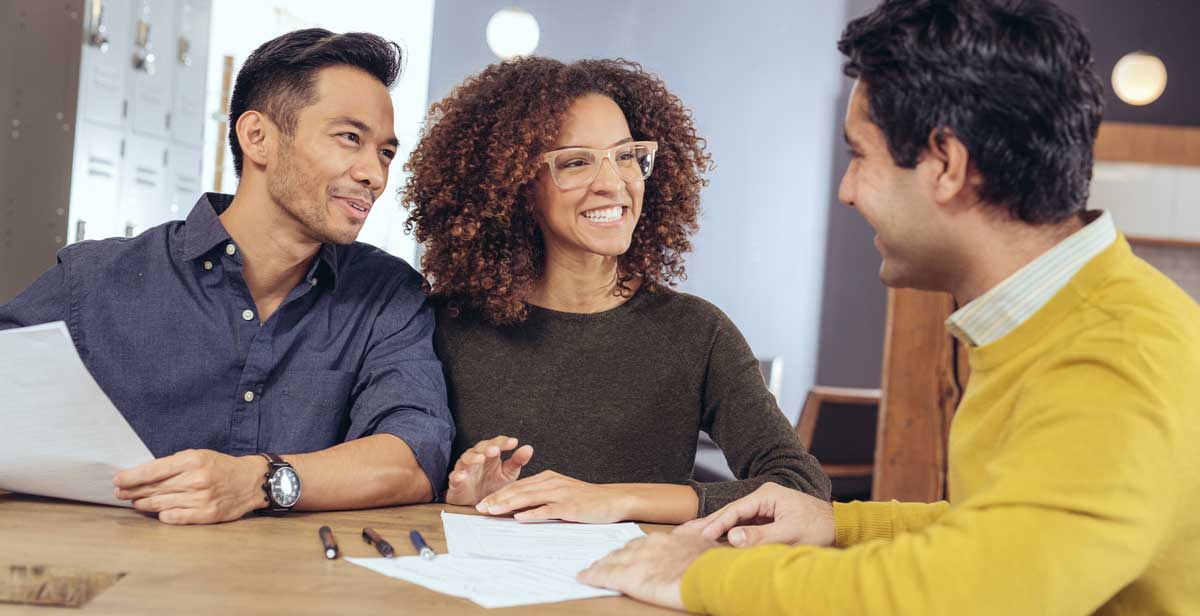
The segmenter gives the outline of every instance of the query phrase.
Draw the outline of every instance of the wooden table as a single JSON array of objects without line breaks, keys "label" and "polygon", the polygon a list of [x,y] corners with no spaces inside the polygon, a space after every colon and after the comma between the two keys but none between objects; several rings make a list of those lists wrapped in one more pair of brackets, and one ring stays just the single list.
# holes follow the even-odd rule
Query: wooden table
[{"label": "wooden table", "polygon": [[[127,574],[81,609],[86,614],[164,614],[187,613],[235,614],[266,613],[313,614],[651,614],[672,613],[624,597],[602,598],[486,611],[468,600],[449,596],[372,572],[342,559],[325,560],[316,531],[322,524],[332,527],[343,556],[374,557],[379,555],[359,537],[364,525],[375,528],[396,547],[399,556],[413,553],[406,536],[411,529],[419,529],[436,552],[445,553],[446,543],[438,512],[475,513],[471,508],[440,505],[419,505],[348,512],[295,513],[285,517],[252,517],[221,525],[177,527],[167,525],[130,509],[99,506],[0,492],[0,575],[8,571],[9,564],[67,566]],[[72,609],[0,603],[0,615],[17,614],[70,615]],[[665,532],[669,526],[641,525],[646,532]]]}]

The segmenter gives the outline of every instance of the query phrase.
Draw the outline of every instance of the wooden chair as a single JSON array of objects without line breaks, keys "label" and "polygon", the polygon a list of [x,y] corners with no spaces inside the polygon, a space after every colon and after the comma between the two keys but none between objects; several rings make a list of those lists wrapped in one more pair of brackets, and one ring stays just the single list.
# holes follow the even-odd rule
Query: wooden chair
[{"label": "wooden chair", "polygon": [[822,468],[831,479],[846,478],[869,478],[873,476],[877,417],[881,396],[881,390],[871,389],[814,386],[807,395],[796,430],[798,436],[808,450],[821,461]]}]

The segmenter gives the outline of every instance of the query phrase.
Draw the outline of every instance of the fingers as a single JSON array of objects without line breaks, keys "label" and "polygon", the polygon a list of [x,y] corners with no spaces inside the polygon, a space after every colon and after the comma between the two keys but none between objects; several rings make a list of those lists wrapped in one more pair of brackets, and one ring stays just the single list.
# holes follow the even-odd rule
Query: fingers
[{"label": "fingers", "polygon": [[515,513],[513,517],[518,520],[523,521],[564,520],[572,520],[563,510],[561,505],[555,504],[553,505],[546,505],[532,509]]},{"label": "fingers", "polygon": [[729,543],[736,547],[747,547],[778,543],[789,544],[794,543],[797,538],[795,530],[783,522],[775,522],[757,526],[745,526],[734,528],[728,532]]},{"label": "fingers", "polygon": [[751,521],[762,516],[762,502],[752,494],[729,504],[697,522],[702,522],[696,529],[706,538],[715,540],[742,523]]},{"label": "fingers", "polygon": [[191,507],[196,505],[200,501],[194,493],[170,493],[140,498],[132,501],[133,508],[139,511],[156,513],[170,509]]},{"label": "fingers", "polygon": [[531,445],[526,444],[515,451],[509,459],[503,462],[502,466],[502,470],[506,476],[514,479],[519,476],[520,470],[533,458],[533,449]]},{"label": "fingers", "polygon": [[554,484],[559,484],[562,476],[550,471],[545,471],[534,476],[514,482],[492,493],[480,501],[476,508],[481,512],[492,514],[504,514],[513,510],[548,503],[547,494]]},{"label": "fingers", "polygon": [[166,480],[154,483],[140,485],[132,488],[114,488],[114,496],[119,499],[124,500],[135,500],[157,495],[184,492],[188,490],[179,480],[181,476],[177,475]]},{"label": "fingers", "polygon": [[557,488],[544,489],[534,486],[527,489],[513,492],[503,495],[495,493],[482,500],[477,507],[479,511],[494,515],[502,515],[517,510],[558,502],[561,497],[561,491]]},{"label": "fingers", "polygon": [[116,487],[126,489],[133,488],[141,485],[163,481],[180,473],[188,466],[190,458],[189,451],[184,451],[162,458],[151,461],[130,469],[123,470],[114,477],[113,482]]}]

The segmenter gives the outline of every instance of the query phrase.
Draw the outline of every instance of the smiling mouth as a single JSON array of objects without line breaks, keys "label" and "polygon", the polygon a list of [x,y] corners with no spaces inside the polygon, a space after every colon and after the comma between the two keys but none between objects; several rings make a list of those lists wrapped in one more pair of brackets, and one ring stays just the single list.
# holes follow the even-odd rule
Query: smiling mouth
[{"label": "smiling mouth", "polygon": [[619,205],[614,205],[588,210],[581,214],[587,221],[600,223],[613,222],[620,220],[623,217],[625,208]]},{"label": "smiling mouth", "polygon": [[366,213],[370,210],[370,206],[366,204],[362,201],[357,199],[342,197],[339,198],[352,208],[360,212]]}]

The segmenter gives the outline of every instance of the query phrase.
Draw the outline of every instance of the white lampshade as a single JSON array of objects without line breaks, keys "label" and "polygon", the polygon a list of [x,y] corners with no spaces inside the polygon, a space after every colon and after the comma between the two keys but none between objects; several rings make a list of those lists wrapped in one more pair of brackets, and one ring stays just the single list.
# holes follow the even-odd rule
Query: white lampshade
[{"label": "white lampshade", "polygon": [[1113,90],[1121,100],[1131,105],[1140,106],[1148,105],[1158,99],[1165,89],[1167,81],[1167,72],[1164,64],[1157,56],[1143,52],[1135,52],[1124,55],[1115,65],[1112,75]]},{"label": "white lampshade", "polygon": [[514,6],[497,11],[490,19],[486,29],[486,40],[491,50],[502,59],[528,55],[536,49],[540,36],[540,30],[536,19],[528,12],[518,7]]}]

